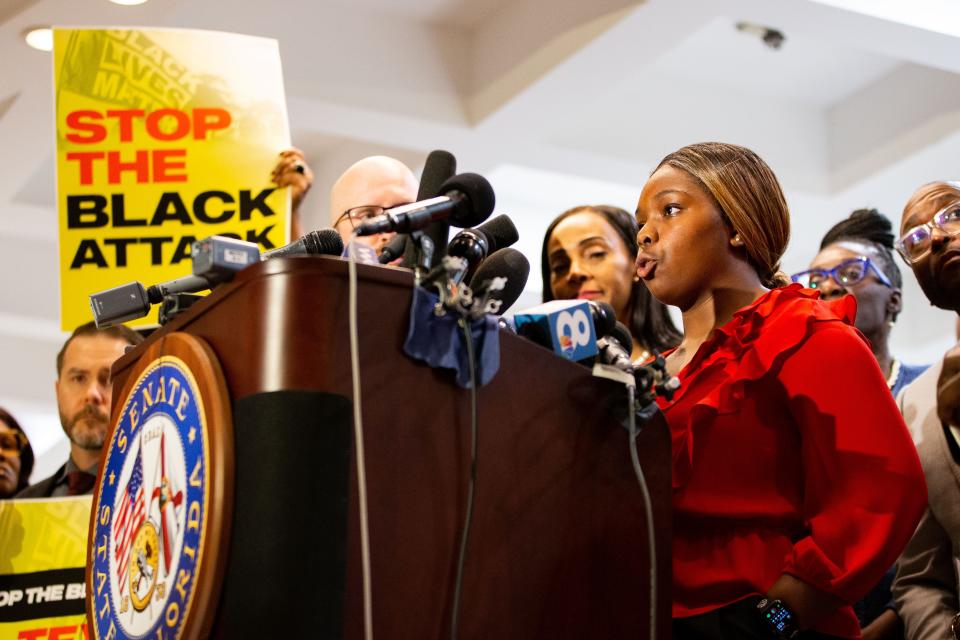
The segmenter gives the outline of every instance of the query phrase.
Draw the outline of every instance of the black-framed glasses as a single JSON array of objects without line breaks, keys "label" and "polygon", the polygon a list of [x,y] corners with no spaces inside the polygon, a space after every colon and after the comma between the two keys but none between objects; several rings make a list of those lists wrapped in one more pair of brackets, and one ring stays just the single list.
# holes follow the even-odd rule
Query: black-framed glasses
[{"label": "black-framed glasses", "polygon": [[794,274],[791,278],[793,282],[798,283],[807,288],[816,289],[821,289],[828,278],[833,279],[840,287],[844,288],[862,281],[871,270],[883,285],[894,288],[890,281],[873,263],[868,257],[859,256],[844,261],[830,269],[812,269]]},{"label": "black-framed glasses", "polygon": [[348,209],[341,214],[334,223],[335,228],[345,219],[349,221],[353,230],[356,230],[364,221],[384,214],[386,210],[384,207],[375,205],[363,205]]},{"label": "black-framed glasses", "polygon": [[926,256],[930,252],[932,245],[932,233],[934,228],[940,229],[943,234],[950,237],[960,234],[960,201],[956,201],[945,207],[936,213],[929,222],[909,229],[897,242],[895,246],[898,252],[908,263],[914,263]]}]

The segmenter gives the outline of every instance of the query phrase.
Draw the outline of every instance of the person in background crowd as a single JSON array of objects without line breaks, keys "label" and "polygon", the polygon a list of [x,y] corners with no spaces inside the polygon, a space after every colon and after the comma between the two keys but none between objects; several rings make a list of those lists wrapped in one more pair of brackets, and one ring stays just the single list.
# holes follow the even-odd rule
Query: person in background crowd
[{"label": "person in background crowd", "polygon": [[681,337],[665,306],[652,296],[636,274],[633,265],[637,250],[637,224],[630,214],[619,208],[603,205],[575,207],[561,214],[547,228],[542,246],[541,265],[543,281],[543,301],[580,298],[608,302],[614,309],[618,320],[629,328],[633,338],[632,360],[645,361],[654,353],[677,346]]},{"label": "person in background crowd", "polygon": [[[958,600],[957,566],[960,561],[960,401],[960,344],[948,351],[943,360],[934,364],[903,390],[898,399],[904,416],[916,440],[929,491],[929,505],[915,533],[899,560],[893,591],[898,612],[903,621],[907,640],[940,640],[960,637],[960,604]],[[960,313],[960,182],[934,182],[921,187],[912,195],[903,212],[897,249],[910,265],[926,297],[938,308]]]},{"label": "person in background crowd", "polygon": [[833,300],[849,293],[857,300],[856,326],[869,340],[878,363],[887,380],[888,386],[894,395],[926,369],[928,365],[911,365],[902,363],[890,353],[889,342],[890,332],[902,308],[902,277],[893,257],[894,237],[890,221],[874,209],[859,209],[830,229],[822,240],[819,253],[810,264],[810,270],[793,275],[793,281],[821,292],[821,299]]},{"label": "person in background crowd", "polygon": [[[366,219],[381,215],[387,209],[416,201],[419,184],[411,170],[399,160],[384,156],[372,156],[360,160],[345,171],[334,184],[330,193],[332,225],[340,234],[345,244],[349,242],[355,228]],[[357,241],[372,246],[379,254],[383,248],[393,237],[395,233],[382,233],[377,235],[357,237]]]},{"label": "person in background crowd", "polygon": [[291,201],[291,240],[295,240],[303,236],[305,232],[300,213],[300,207],[314,180],[314,175],[305,160],[303,152],[294,148],[280,152],[278,161],[271,173],[271,179],[279,188],[290,187]]},{"label": "person in background crowd", "polygon": [[55,385],[58,408],[62,427],[70,442],[70,455],[67,461],[51,476],[19,492],[17,498],[57,497],[67,495],[86,495],[92,492],[100,456],[108,432],[112,393],[110,378],[112,364],[124,353],[127,346],[138,344],[144,340],[138,333],[123,325],[99,329],[91,322],[78,327],[65,342],[57,357],[58,378]]},{"label": "person in background crowd", "polygon": [[672,401],[658,400],[671,432],[673,459],[673,637],[689,640],[731,638],[860,638],[860,627],[851,605],[876,584],[911,536],[926,501],[922,472],[907,430],[869,346],[853,327],[853,302],[849,297],[826,303],[817,294],[790,282],[778,267],[789,238],[789,212],[779,184],[771,169],[751,150],[722,142],[687,145],[663,159],[643,188],[636,211],[639,224],[637,271],[655,298],[682,309],[684,333],[680,346],[666,355],[667,367],[682,383]]},{"label": "person in background crowd", "polygon": [[[793,281],[821,292],[821,300],[834,300],[850,293],[857,300],[856,326],[868,339],[878,363],[894,396],[925,370],[928,366],[903,364],[889,352],[889,335],[902,308],[902,276],[894,260],[893,252],[895,239],[890,221],[875,209],[860,209],[832,227],[823,238],[819,252],[810,265],[810,269],[793,276]],[[903,638],[903,628],[893,604],[890,590],[896,567],[891,567],[880,582],[861,600],[853,606],[863,629],[865,640]]]},{"label": "person in background crowd", "polygon": [[32,448],[25,432],[11,414],[4,409],[0,407],[0,499],[10,498],[28,485],[34,462],[34,456]]}]

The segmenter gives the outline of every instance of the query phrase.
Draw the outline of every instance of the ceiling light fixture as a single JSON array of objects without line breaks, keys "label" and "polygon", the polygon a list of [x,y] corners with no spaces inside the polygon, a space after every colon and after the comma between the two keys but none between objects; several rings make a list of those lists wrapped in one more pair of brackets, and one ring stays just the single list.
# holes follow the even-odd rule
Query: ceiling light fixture
[{"label": "ceiling light fixture", "polygon": [[736,23],[736,29],[741,32],[751,34],[758,37],[770,48],[776,50],[780,49],[785,40],[785,35],[780,31],[776,29],[744,21]]},{"label": "ceiling light fixture", "polygon": [[146,3],[149,0],[109,0],[112,2],[119,5],[130,6],[138,5]]},{"label": "ceiling light fixture", "polygon": [[23,36],[27,44],[33,48],[42,51],[52,51],[53,45],[53,37],[52,30],[48,27],[34,27],[23,32]]}]

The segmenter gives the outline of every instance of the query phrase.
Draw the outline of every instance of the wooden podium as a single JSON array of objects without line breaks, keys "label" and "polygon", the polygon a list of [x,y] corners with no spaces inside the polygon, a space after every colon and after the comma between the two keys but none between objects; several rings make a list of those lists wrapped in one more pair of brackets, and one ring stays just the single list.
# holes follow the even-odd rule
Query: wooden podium
[{"label": "wooden podium", "polygon": [[[144,345],[123,357],[114,367],[114,388],[122,390],[143,350],[171,332],[186,332],[207,341],[221,364],[232,405],[236,472],[232,534],[213,630],[213,637],[363,637],[359,530],[352,431],[347,262],[337,258],[303,257],[271,260],[248,269],[152,335]],[[627,433],[607,407],[624,402],[620,385],[591,377],[590,371],[510,333],[500,332],[500,372],[479,393],[479,450],[475,508],[462,588],[459,636],[466,639],[649,638],[649,568],[643,499],[630,462]],[[454,385],[452,372],[430,368],[404,355],[413,277],[407,270],[358,264],[359,344],[371,544],[373,623],[377,638],[448,638],[458,550],[466,503],[470,455],[470,393]],[[637,445],[654,504],[658,567],[657,639],[670,638],[670,444],[666,424],[659,417],[642,429]]]}]

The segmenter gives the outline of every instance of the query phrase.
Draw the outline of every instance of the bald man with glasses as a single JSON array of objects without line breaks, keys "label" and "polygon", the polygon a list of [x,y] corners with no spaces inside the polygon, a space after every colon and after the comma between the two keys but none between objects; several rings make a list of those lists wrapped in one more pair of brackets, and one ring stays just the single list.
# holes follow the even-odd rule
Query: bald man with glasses
[{"label": "bald man with glasses", "polygon": [[[356,162],[339,177],[331,189],[331,211],[333,227],[341,234],[345,244],[350,241],[354,231],[364,220],[381,215],[387,209],[416,201],[418,183],[412,171],[400,161],[386,156],[371,156]],[[357,237],[357,241],[372,246],[379,254],[393,237],[395,233],[382,233],[369,236]]]},{"label": "bald man with glasses", "polygon": [[[929,507],[899,561],[893,591],[897,608],[905,626],[905,637],[911,640],[928,640],[960,637],[960,607],[957,568],[960,564],[960,344],[947,352],[943,360],[934,365],[903,390],[898,400],[905,419],[916,440],[928,487]],[[916,191],[904,209],[897,249],[910,265],[923,291],[934,306],[960,314],[960,182],[936,182],[925,185]]]}]

